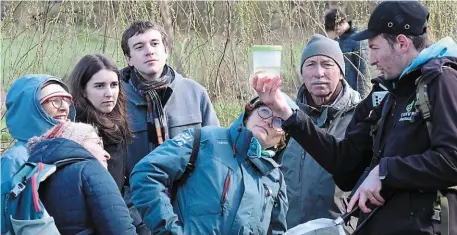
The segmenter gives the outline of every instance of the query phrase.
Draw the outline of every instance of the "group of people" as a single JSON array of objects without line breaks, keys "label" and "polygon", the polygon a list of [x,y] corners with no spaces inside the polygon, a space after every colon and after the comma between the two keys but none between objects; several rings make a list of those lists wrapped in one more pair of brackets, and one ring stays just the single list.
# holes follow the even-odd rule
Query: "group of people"
[{"label": "group of people", "polygon": [[[345,223],[345,232],[376,235],[457,234],[457,122],[457,44],[449,37],[432,44],[428,41],[428,10],[417,1],[387,1],[379,4],[371,14],[367,29],[359,33],[338,10],[330,10],[326,15],[326,29],[335,31],[339,41],[317,34],[310,38],[302,51],[300,69],[303,82],[294,101],[280,91],[281,78],[255,74],[252,85],[258,96],[246,103],[244,110],[230,127],[221,127],[205,88],[193,80],[185,78],[166,64],[170,48],[168,36],[161,27],[148,21],[135,21],[123,32],[121,44],[128,66],[120,71],[106,56],[92,53],[82,58],[65,81],[49,75],[27,75],[16,80],[9,89],[6,100],[6,124],[16,143],[1,155],[2,184],[14,176],[25,162],[52,164],[60,160],[77,158],[82,160],[60,168],[39,186],[40,198],[61,234],[281,234],[298,225],[319,218],[336,218],[359,207],[360,213]],[[377,67],[382,75],[372,80],[372,91],[368,94],[361,93],[362,68],[360,46],[367,43],[370,51],[369,63]],[[381,91],[387,93],[381,103],[374,102],[374,97]],[[347,54],[345,48],[356,52]]]}]

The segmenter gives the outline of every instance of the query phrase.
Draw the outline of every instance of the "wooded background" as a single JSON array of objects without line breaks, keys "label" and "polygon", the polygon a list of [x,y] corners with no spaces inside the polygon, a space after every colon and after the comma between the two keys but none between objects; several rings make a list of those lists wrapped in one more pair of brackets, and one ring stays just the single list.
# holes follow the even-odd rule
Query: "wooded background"
[{"label": "wooded background", "polygon": [[[282,75],[285,91],[293,98],[301,82],[298,69],[301,52],[310,35],[317,33],[326,34],[323,28],[323,16],[328,7],[342,7],[360,28],[365,29],[370,14],[378,1],[192,1],[1,1],[1,55],[2,93],[4,94],[14,79],[28,73],[40,73],[51,74],[65,78],[83,55],[90,53],[104,53],[121,68],[126,65],[120,45],[120,38],[127,25],[134,20],[145,19],[161,23],[172,38],[173,46],[169,64],[179,72],[201,83],[208,91],[223,125],[227,125],[239,115],[241,108],[251,94],[249,80],[251,71],[249,49],[253,44],[274,44],[283,46],[282,61]],[[431,11],[430,24],[433,40],[448,36],[457,37],[457,2],[449,0],[421,1]],[[370,75],[374,75],[378,72],[371,67]],[[4,119],[2,114],[2,128],[5,132]],[[3,98],[1,104],[4,109]]]}]

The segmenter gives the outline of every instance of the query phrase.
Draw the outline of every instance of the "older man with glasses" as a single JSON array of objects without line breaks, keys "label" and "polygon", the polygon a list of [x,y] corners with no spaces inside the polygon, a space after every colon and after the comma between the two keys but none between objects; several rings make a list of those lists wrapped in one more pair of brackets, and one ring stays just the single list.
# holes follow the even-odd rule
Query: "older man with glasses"
[{"label": "older man with glasses", "polygon": [[[303,83],[298,92],[296,102],[301,109],[313,119],[315,125],[338,138],[343,138],[347,127],[350,122],[356,106],[360,101],[360,95],[348,85],[345,79],[345,64],[343,54],[337,42],[321,35],[315,34],[311,38],[302,52],[300,67]],[[282,169],[284,173],[289,201],[289,210],[287,216],[288,229],[307,221],[319,218],[335,218],[345,211],[347,193],[343,193],[335,184],[331,175],[326,171],[306,152],[300,146],[296,141],[292,139],[282,155]],[[352,232],[352,226],[347,226],[347,232]]]}]

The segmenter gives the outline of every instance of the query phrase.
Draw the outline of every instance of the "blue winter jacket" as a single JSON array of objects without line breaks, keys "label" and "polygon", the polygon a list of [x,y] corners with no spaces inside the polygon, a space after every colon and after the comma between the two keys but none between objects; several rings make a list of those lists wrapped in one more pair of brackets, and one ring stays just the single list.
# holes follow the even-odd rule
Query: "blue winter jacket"
[{"label": "blue winter jacket", "polygon": [[80,145],[67,139],[59,138],[60,139],[45,140],[39,143],[35,146],[30,154],[29,162],[39,162],[51,164],[59,160],[71,158],[83,158],[88,160],[79,162],[60,168],[40,185],[39,194],[42,201],[49,214],[54,217],[57,228],[62,235],[69,234],[77,234],[83,231],[93,231],[86,234],[118,234],[123,235],[136,234],[129,212],[114,180],[109,173],[92,154]]},{"label": "blue winter jacket", "polygon": [[[39,99],[40,91],[43,85],[49,81],[53,81],[61,85],[64,89],[68,91],[68,87],[57,78],[49,75],[40,75],[34,74],[32,75],[27,75],[17,79],[12,85],[8,91],[6,98],[6,122],[8,130],[11,135],[17,142],[10,148],[2,154],[1,161],[1,182],[5,181],[11,178],[21,166],[25,163],[28,158],[28,154],[26,145],[28,140],[32,137],[36,136],[40,136],[59,122],[46,113],[40,104]],[[69,119],[74,120],[75,114],[74,107],[70,105],[70,110]]]},{"label": "blue winter jacket", "polygon": [[351,28],[345,33],[336,39],[339,43],[341,49],[343,53],[345,60],[345,79],[351,87],[359,93],[363,99],[369,92],[369,90],[365,89],[364,78],[368,80],[369,78],[364,77],[369,76],[366,64],[368,61],[367,55],[368,51],[367,40],[360,41],[356,41],[351,38],[352,35],[358,33],[357,28],[353,27],[351,22]]},{"label": "blue winter jacket", "polygon": [[132,200],[142,216],[145,223],[154,234],[231,234],[282,234],[286,229],[286,214],[288,207],[285,184],[278,165],[272,158],[262,158],[258,156],[247,156],[253,134],[243,126],[243,115],[229,128],[213,127],[214,126],[203,127],[201,131],[201,143],[195,169],[186,182],[178,189],[176,200],[171,204],[168,192],[170,185],[181,177],[189,160],[194,140],[194,129],[188,129],[174,138],[166,141],[160,146],[141,160],[134,168],[130,179],[132,194]]}]

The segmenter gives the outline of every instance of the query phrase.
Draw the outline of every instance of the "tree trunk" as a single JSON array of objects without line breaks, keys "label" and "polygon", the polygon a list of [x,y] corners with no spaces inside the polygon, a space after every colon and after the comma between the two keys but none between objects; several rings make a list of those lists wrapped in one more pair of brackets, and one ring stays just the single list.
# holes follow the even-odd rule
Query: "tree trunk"
[{"label": "tree trunk", "polygon": [[157,3],[159,7],[164,29],[169,37],[170,40],[169,51],[170,58],[172,58],[174,66],[174,69],[179,73],[185,76],[182,65],[181,59],[178,53],[173,53],[174,41],[174,32],[172,23],[172,19],[170,11],[170,8],[167,1],[162,1],[158,0]]}]

